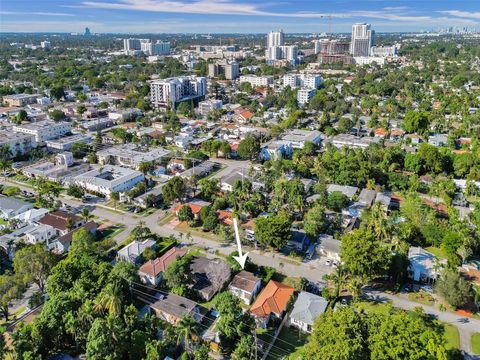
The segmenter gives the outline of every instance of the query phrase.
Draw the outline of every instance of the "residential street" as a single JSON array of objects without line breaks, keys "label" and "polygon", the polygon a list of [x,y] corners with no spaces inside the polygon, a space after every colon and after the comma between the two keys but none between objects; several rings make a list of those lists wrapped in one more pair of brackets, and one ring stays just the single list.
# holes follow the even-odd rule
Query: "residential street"
[{"label": "residential street", "polygon": [[480,359],[480,356],[471,355],[470,340],[472,334],[480,331],[480,320],[470,318],[466,318],[457,314],[445,311],[441,311],[433,307],[420,304],[401,297],[374,290],[368,289],[364,291],[369,298],[378,302],[384,302],[391,301],[394,306],[407,310],[411,310],[416,307],[422,307],[426,313],[432,315],[442,322],[454,325],[459,329],[461,349],[466,353],[469,359]]},{"label": "residential street", "polygon": [[[119,245],[128,237],[131,229],[141,221],[154,232],[162,236],[174,236],[181,241],[183,245],[195,245],[205,249],[212,258],[217,250],[222,254],[227,255],[236,250],[236,244],[226,244],[207,239],[197,235],[191,235],[192,242],[187,241],[184,233],[181,237],[181,233],[168,223],[164,225],[158,225],[159,216],[163,216],[164,210],[158,210],[149,216],[143,217],[118,210],[110,209],[100,204],[91,205],[95,209],[91,212],[101,219],[107,219],[113,222],[124,224],[126,229],[116,236],[115,240]],[[443,322],[455,325],[459,329],[461,349],[466,353],[466,359],[480,359],[480,356],[471,355],[470,338],[473,333],[480,331],[480,320],[466,318],[451,312],[443,312],[435,308],[428,306],[397,296],[374,290],[367,289],[366,294],[369,298],[378,302],[384,302],[391,301],[395,307],[410,310],[416,307],[422,307],[426,313],[434,316]],[[278,254],[251,249],[245,249],[254,263],[263,266],[274,267],[287,276],[296,277],[303,277],[312,282],[321,282],[324,275],[332,272],[334,268],[327,266],[321,261],[313,260],[308,263],[302,263]],[[75,207],[81,205],[86,206],[82,202],[64,194],[61,198],[63,202]],[[12,307],[12,312],[29,302],[27,296]],[[6,182],[32,192],[32,189],[11,181]],[[233,170],[224,173],[225,169],[221,171],[225,176]]]}]

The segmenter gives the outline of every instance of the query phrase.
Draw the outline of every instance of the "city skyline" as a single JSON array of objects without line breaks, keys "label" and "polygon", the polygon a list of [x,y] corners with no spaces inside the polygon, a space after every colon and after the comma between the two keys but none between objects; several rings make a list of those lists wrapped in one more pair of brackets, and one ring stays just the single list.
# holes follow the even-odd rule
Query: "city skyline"
[{"label": "city skyline", "polygon": [[349,32],[352,23],[361,22],[372,23],[378,32],[395,32],[433,30],[446,27],[461,27],[480,28],[480,4],[474,0],[459,1],[454,3],[444,0],[415,2],[408,0],[392,0],[388,1],[366,0],[360,2],[339,0],[320,3],[312,0],[299,2],[287,1],[280,3],[265,1],[244,0],[238,1],[223,0],[175,1],[153,0],[52,0],[40,2],[28,0],[19,2],[4,2],[0,11],[0,32],[82,32],[87,25],[94,33],[263,33],[280,27],[286,32],[295,33],[326,32],[331,28],[332,32]]}]

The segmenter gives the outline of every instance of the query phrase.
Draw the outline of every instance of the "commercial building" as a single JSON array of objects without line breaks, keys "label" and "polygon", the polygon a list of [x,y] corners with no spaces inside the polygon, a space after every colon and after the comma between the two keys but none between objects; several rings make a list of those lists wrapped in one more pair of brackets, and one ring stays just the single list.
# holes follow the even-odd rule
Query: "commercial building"
[{"label": "commercial building", "polygon": [[204,99],[207,94],[207,80],[205,77],[187,76],[182,77],[174,77],[155,81],[150,84],[151,88],[151,101],[154,106],[158,108],[161,107],[166,108],[168,107],[175,108],[178,103],[183,101],[190,100],[198,101]]},{"label": "commercial building", "polygon": [[356,24],[352,25],[352,34],[350,48],[350,53],[355,57],[366,57],[370,55],[370,49],[374,44],[374,32],[371,28],[371,24],[361,23]]},{"label": "commercial building", "polygon": [[223,75],[226,80],[233,80],[239,77],[240,73],[238,63],[234,62],[218,62],[216,63],[209,64],[208,69],[208,73],[209,77],[217,77]]},{"label": "commercial building", "polygon": [[3,97],[3,101],[9,105],[7,106],[16,106],[23,107],[29,104],[37,103],[36,102],[37,98],[41,96],[37,94],[15,94],[13,95],[8,95]]},{"label": "commercial building", "polygon": [[72,179],[73,183],[83,187],[88,191],[102,194],[108,197],[114,192],[122,193],[131,189],[140,182],[144,181],[144,175],[138,171],[117,166],[108,165],[84,173]]},{"label": "commercial building", "polygon": [[55,122],[47,120],[43,121],[21,125],[17,125],[13,127],[13,131],[20,133],[30,134],[35,136],[35,140],[38,146],[43,146],[47,140],[55,139],[65,135],[71,131],[71,123],[67,122]]},{"label": "commercial building", "polygon": [[246,82],[250,83],[252,86],[256,87],[261,86],[268,86],[274,83],[274,77],[272,76],[266,76],[246,75],[242,75],[239,80],[241,84],[242,82]]},{"label": "commercial building", "polygon": [[12,157],[19,155],[22,155],[29,152],[31,150],[36,147],[36,143],[35,136],[30,134],[26,134],[7,131],[0,131],[0,148],[3,148],[6,144],[9,148]]},{"label": "commercial building", "polygon": [[149,162],[153,163],[159,161],[171,152],[160,147],[151,148],[151,149],[142,148],[134,144],[125,144],[123,145],[115,146],[98,151],[97,154],[98,162],[103,165],[118,165],[136,169],[138,169],[142,162]]}]

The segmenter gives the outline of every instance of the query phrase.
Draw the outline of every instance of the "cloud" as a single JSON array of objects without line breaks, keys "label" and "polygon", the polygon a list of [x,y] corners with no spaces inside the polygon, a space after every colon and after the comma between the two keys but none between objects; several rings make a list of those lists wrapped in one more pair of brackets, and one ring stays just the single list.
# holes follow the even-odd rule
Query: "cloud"
[{"label": "cloud", "polygon": [[455,10],[447,10],[445,11],[438,11],[438,13],[448,14],[449,15],[457,17],[465,18],[480,19],[480,12],[470,12]]},{"label": "cloud", "polygon": [[63,17],[73,17],[76,15],[67,13],[45,12],[25,12],[5,11],[0,11],[0,15],[31,15],[44,16]]},{"label": "cloud", "polygon": [[121,10],[130,10],[154,12],[199,14],[202,15],[227,15],[250,16],[259,16],[318,19],[330,17],[335,18],[375,18],[396,21],[425,21],[431,18],[428,16],[415,16],[397,12],[400,10],[406,10],[408,7],[387,7],[383,9],[387,11],[353,11],[341,13],[326,13],[303,11],[285,13],[266,11],[261,9],[267,4],[259,5],[234,2],[230,0],[196,0],[192,2],[187,2],[180,0],[116,0],[116,2],[92,1],[83,1],[80,6],[90,8],[112,9]]}]

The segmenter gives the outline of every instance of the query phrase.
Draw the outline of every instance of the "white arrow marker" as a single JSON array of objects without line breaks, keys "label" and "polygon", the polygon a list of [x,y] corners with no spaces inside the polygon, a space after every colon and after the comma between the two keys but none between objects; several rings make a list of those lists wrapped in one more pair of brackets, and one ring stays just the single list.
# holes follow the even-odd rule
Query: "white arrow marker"
[{"label": "white arrow marker", "polygon": [[242,247],[239,234],[237,220],[236,218],[233,218],[234,227],[235,233],[238,249],[238,256],[233,256],[234,259],[239,263],[242,268],[243,269],[244,269],[245,263],[248,256],[248,252],[244,254],[242,252]]}]

